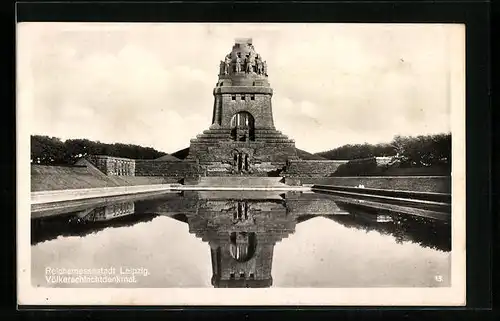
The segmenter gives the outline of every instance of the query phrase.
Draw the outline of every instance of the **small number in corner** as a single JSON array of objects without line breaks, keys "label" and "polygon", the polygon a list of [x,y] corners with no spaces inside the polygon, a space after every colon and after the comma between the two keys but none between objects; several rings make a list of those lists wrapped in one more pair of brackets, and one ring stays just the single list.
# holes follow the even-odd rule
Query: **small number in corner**
[{"label": "small number in corner", "polygon": [[436,275],[435,278],[436,281],[439,282],[443,282],[443,279],[442,275]]}]

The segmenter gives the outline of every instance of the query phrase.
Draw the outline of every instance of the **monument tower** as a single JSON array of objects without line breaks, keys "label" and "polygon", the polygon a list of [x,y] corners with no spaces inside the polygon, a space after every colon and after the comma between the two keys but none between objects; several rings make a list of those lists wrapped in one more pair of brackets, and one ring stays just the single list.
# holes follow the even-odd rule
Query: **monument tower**
[{"label": "monument tower", "polygon": [[187,159],[198,160],[203,171],[203,175],[212,176],[244,175],[257,176],[272,176],[286,165],[287,159],[298,159],[294,141],[290,139],[277,130],[274,125],[271,100],[273,92],[268,80],[267,63],[255,50],[251,39],[236,39],[232,49],[220,63],[218,82],[213,92],[214,100],[212,123],[208,129],[191,141],[189,152]]}]

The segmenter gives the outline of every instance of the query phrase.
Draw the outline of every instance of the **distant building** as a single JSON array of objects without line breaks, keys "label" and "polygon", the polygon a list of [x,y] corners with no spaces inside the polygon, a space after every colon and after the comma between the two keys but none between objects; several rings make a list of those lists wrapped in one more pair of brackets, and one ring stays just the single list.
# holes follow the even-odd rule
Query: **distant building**
[{"label": "distant building", "polygon": [[112,204],[104,207],[100,207],[95,209],[92,217],[94,221],[105,221],[119,217],[125,216],[127,215],[134,214],[135,210],[135,202],[126,202],[124,203]]},{"label": "distant building", "polygon": [[131,159],[114,157],[109,156],[97,155],[91,155],[86,158],[96,167],[105,174],[111,176],[135,176],[135,160]]}]

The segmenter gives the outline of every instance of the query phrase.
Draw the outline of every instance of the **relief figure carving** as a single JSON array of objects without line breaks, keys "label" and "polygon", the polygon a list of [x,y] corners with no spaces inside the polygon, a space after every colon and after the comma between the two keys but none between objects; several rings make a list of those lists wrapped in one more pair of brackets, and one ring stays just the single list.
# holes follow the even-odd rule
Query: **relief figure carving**
[{"label": "relief figure carving", "polygon": [[231,62],[231,57],[229,53],[228,56],[227,54],[225,58],[224,65],[223,74],[226,75],[229,73],[229,70]]},{"label": "relief figure carving", "polygon": [[247,73],[251,73],[255,70],[253,70],[254,63],[255,65],[254,56],[253,58],[252,54],[248,54],[250,55],[246,58],[246,71]]},{"label": "relief figure carving", "polygon": [[261,58],[259,54],[257,54],[256,59],[256,64],[257,74],[259,74],[259,75],[263,73],[263,66]]},{"label": "relief figure carving", "polygon": [[220,61],[220,70],[219,75],[225,75],[226,73],[226,66],[224,61]]},{"label": "relief figure carving", "polygon": [[240,71],[241,73],[241,58],[238,56],[237,55],[235,62],[235,72],[239,73]]}]

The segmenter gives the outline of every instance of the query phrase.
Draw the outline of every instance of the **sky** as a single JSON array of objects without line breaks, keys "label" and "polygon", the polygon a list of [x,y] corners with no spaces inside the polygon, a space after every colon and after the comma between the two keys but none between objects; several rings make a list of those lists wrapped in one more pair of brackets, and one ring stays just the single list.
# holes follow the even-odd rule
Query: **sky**
[{"label": "sky", "polygon": [[213,107],[213,89],[216,85],[220,61],[230,52],[236,38],[252,38],[255,50],[267,61],[269,80],[274,91],[272,103],[275,127],[296,141],[296,147],[311,152],[325,151],[346,144],[389,142],[395,135],[414,135],[450,132],[450,69],[451,53],[449,41],[453,25],[425,24],[244,24],[52,23],[30,22],[17,24],[17,91],[19,121],[29,122],[32,135],[48,135],[63,139],[82,138],[104,142],[136,144],[171,153],[189,146],[189,140],[210,127]]}]

